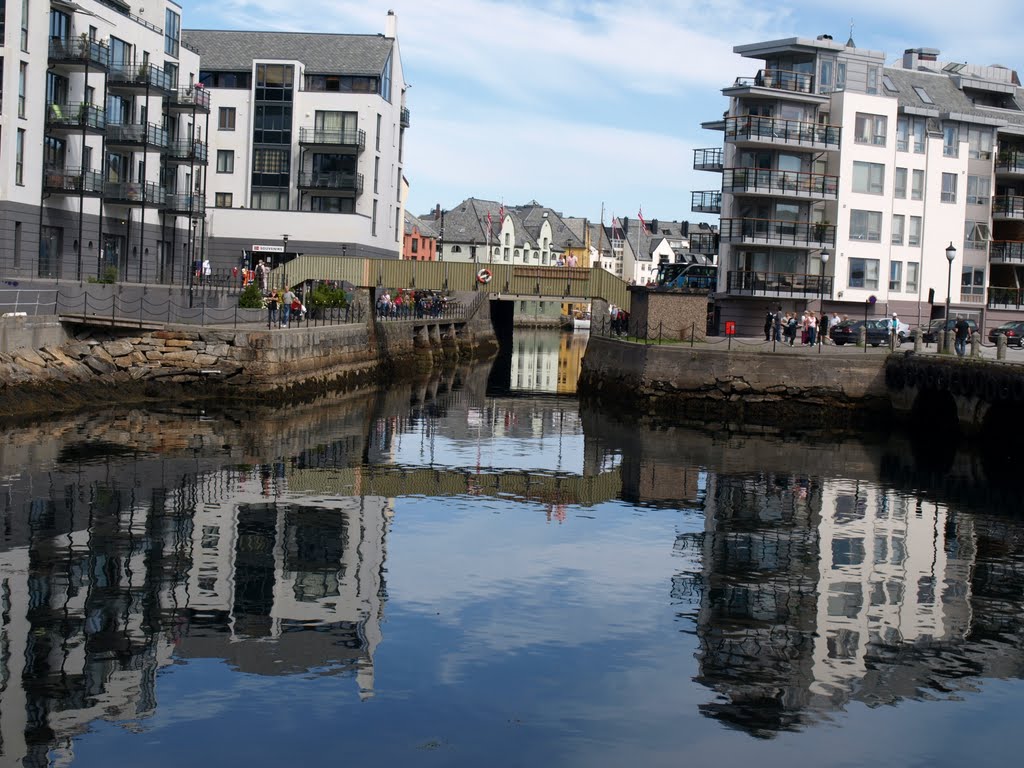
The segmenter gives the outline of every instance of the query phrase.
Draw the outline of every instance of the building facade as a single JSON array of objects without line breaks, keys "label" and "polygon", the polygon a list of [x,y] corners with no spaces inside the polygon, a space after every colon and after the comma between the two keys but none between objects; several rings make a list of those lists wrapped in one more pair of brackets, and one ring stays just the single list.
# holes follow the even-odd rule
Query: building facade
[{"label": "building facade", "polygon": [[934,49],[909,48],[897,66],[886,66],[885,53],[856,48],[852,39],[843,45],[824,34],[814,39],[792,38],[738,46],[734,51],[761,63],[753,76],[740,76],[722,91],[730,101],[723,118],[703,125],[724,134],[723,147],[695,150],[694,167],[721,175],[720,189],[693,192],[693,210],[721,214],[718,301],[722,318],[750,322],[769,304],[791,310],[815,309],[859,316],[886,316],[895,311],[913,325],[943,314],[948,299],[950,312],[975,317],[984,328],[1021,310],[1024,203],[1019,187],[1024,169],[1024,125],[1018,76],[1011,69],[942,62]]},{"label": "building facade", "polygon": [[208,98],[198,84],[199,55],[181,41],[181,7],[170,0],[145,5],[112,0],[75,2],[29,0],[0,6],[0,225],[0,270],[6,278],[105,278],[171,282],[185,275],[192,260],[204,211]]},{"label": "building facade", "polygon": [[426,221],[404,211],[404,233],[402,257],[404,260],[437,261],[437,239],[438,233],[432,221]]}]

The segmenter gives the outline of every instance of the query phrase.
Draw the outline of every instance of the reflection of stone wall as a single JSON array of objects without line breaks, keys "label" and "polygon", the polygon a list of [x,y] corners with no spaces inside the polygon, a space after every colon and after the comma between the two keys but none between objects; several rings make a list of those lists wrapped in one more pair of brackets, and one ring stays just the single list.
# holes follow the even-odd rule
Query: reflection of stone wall
[{"label": "reflection of stone wall", "polygon": [[706,339],[708,300],[706,294],[692,294],[677,292],[660,291],[645,287],[631,286],[629,290],[631,295],[630,335],[646,338],[660,338],[676,340],[693,340],[701,341]]}]

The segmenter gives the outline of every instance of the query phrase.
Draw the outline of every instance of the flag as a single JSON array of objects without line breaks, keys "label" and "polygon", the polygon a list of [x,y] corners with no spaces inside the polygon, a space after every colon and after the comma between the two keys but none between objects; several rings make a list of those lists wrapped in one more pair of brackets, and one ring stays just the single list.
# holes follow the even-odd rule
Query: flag
[{"label": "flag", "polygon": [[492,219],[490,211],[488,211],[487,214],[488,233],[490,234],[492,231]]},{"label": "flag", "polygon": [[504,210],[503,201],[500,205],[499,212],[499,223],[503,225],[504,214]]},{"label": "flag", "polygon": [[638,218],[642,227],[646,230],[647,228],[646,222],[643,217],[642,212],[642,206],[638,211]]}]

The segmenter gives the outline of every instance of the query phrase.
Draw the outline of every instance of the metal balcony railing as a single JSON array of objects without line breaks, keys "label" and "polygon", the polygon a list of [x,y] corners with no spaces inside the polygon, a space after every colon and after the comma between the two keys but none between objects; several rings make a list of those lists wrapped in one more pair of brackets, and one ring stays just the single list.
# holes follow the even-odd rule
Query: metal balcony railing
[{"label": "metal balcony railing", "polygon": [[172,159],[186,161],[194,161],[203,165],[207,162],[208,152],[207,144],[201,141],[189,139],[177,139],[169,143],[168,147],[167,156]]},{"label": "metal balcony railing", "polygon": [[1016,241],[993,241],[990,243],[989,256],[989,260],[993,262],[1003,262],[1024,264],[1024,242]]},{"label": "metal balcony railing", "polygon": [[1004,308],[1021,309],[1024,305],[1024,289],[1009,287],[997,287],[993,286],[988,288],[987,293],[987,306],[990,308]]},{"label": "metal balcony railing", "polygon": [[304,172],[298,174],[298,186],[302,188],[346,192],[362,193],[363,188],[363,175],[359,174],[332,172]]},{"label": "metal balcony railing", "polygon": [[70,65],[84,68],[87,64],[90,68],[104,69],[108,67],[110,55],[108,46],[104,43],[88,38],[85,34],[76,38],[72,37],[51,37],[48,46],[48,56],[50,63]]},{"label": "metal balcony railing", "polygon": [[721,192],[713,190],[711,191],[695,191],[691,193],[691,210],[694,212],[711,213],[721,213]]},{"label": "metal balcony railing", "polygon": [[402,128],[406,128],[410,127],[410,110],[406,107],[402,107],[400,115],[400,125]]},{"label": "metal balcony railing", "polygon": [[709,232],[699,232],[689,234],[690,248],[690,252],[705,255],[717,255],[719,248],[719,237],[717,233]]},{"label": "metal balcony railing", "polygon": [[751,115],[725,117],[725,136],[727,141],[751,141],[821,148],[839,149],[841,135],[841,128],[837,126]]},{"label": "metal balcony railing", "polygon": [[361,129],[334,130],[303,127],[300,130],[299,140],[301,144],[329,145],[351,147],[361,150],[365,148],[365,131]]},{"label": "metal balcony railing", "polygon": [[724,169],[722,191],[791,195],[834,199],[838,197],[839,176],[835,176],[801,172],[744,168]]},{"label": "metal balcony railing", "polygon": [[205,89],[193,86],[193,87],[178,88],[170,97],[170,104],[175,107],[182,108],[195,108],[202,111],[209,111],[210,107],[210,95]]},{"label": "metal balcony railing", "polygon": [[163,206],[165,211],[187,215],[197,218],[202,218],[205,214],[206,203],[204,197],[200,195],[179,194],[165,193],[165,200]]},{"label": "metal balcony railing", "polygon": [[693,166],[694,170],[722,171],[723,167],[723,150],[719,148],[694,149],[694,159]]},{"label": "metal balcony railing", "polygon": [[992,198],[992,214],[993,218],[1009,219],[1024,219],[1024,196],[996,196]]},{"label": "metal balcony railing", "polygon": [[729,242],[748,242],[805,247],[822,247],[835,244],[836,226],[828,224],[752,218],[727,218],[720,221],[720,235],[722,240]]},{"label": "metal balcony railing", "polygon": [[1017,174],[1024,174],[1024,150],[1005,150],[998,153],[995,166],[996,173]]},{"label": "metal balcony railing", "polygon": [[48,129],[86,130],[101,131],[106,128],[106,117],[104,109],[85,102],[73,103],[66,103],[48,102],[46,116],[46,124]]},{"label": "metal balcony railing", "polygon": [[163,206],[165,202],[166,192],[157,184],[150,182],[141,183],[137,182],[112,182],[108,181],[103,183],[103,198],[109,202],[133,205],[145,205]]},{"label": "metal balcony railing", "polygon": [[814,75],[806,73],[774,69],[761,69],[752,77],[740,77],[735,80],[734,87],[761,87],[800,93],[814,93]]},{"label": "metal balcony railing", "polygon": [[108,77],[108,87],[154,88],[163,91],[170,92],[176,90],[170,75],[162,69],[152,64],[133,64],[117,63],[110,66]]},{"label": "metal balcony railing", "polygon": [[805,297],[831,297],[834,277],[817,274],[740,271],[727,272],[726,293],[750,295],[783,296],[797,295]]},{"label": "metal balcony railing", "polygon": [[156,148],[166,148],[168,144],[168,135],[166,130],[159,125],[146,123],[107,123],[107,143],[111,145],[147,145]]},{"label": "metal balcony railing", "polygon": [[84,170],[79,167],[67,167],[63,168],[47,167],[44,174],[44,186],[47,192],[74,194],[82,193],[87,194],[98,194],[102,192],[103,184],[102,175],[96,171]]}]

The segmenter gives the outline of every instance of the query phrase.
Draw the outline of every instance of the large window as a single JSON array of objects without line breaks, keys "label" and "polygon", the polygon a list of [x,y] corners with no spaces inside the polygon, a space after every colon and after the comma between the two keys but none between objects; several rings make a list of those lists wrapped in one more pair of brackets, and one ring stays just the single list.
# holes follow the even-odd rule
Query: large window
[{"label": "large window", "polygon": [[912,119],[911,125],[913,140],[913,152],[921,154],[925,153],[926,129],[926,123],[924,118],[916,117]]},{"label": "large window", "polygon": [[256,64],[256,78],[255,101],[292,101],[291,93],[293,89],[294,65],[278,64]]},{"label": "large window", "polygon": [[880,195],[884,193],[885,168],[884,164],[853,161],[853,192]]},{"label": "large window", "polygon": [[849,261],[849,273],[848,288],[861,288],[875,290],[878,288],[879,273],[879,260],[873,259],[851,258]]},{"label": "large window", "polygon": [[379,81],[377,77],[306,74],[304,78],[304,91],[330,92],[377,93],[379,88]]},{"label": "large window", "polygon": [[268,173],[275,174],[288,173],[289,169],[289,153],[285,150],[265,148],[255,148],[253,155],[253,170],[257,173]]},{"label": "large window", "polygon": [[907,152],[909,149],[909,128],[910,122],[907,116],[902,116],[897,118],[896,143],[897,151]]},{"label": "large window", "polygon": [[886,142],[887,120],[886,116],[863,113],[857,113],[855,121],[855,142],[870,144],[878,146],[884,146]]},{"label": "large window", "polygon": [[315,212],[336,213],[355,213],[355,200],[351,198],[327,197],[314,196],[310,198],[310,210]]},{"label": "large window", "polygon": [[233,204],[233,193],[219,193],[215,193],[215,207],[220,208],[231,208]]},{"label": "large window", "polygon": [[921,242],[922,217],[916,216],[911,216],[909,222],[908,239],[907,246],[920,246]]},{"label": "large window", "polygon": [[220,107],[218,118],[218,130],[231,131],[235,131],[236,115],[236,109],[233,107]]},{"label": "large window", "polygon": [[879,242],[881,238],[882,213],[877,211],[852,210],[850,221],[850,239],[873,242]]},{"label": "large window", "polygon": [[251,208],[265,210],[288,210],[289,204],[288,192],[285,190],[253,190],[251,197]]},{"label": "large window", "polygon": [[892,261],[890,264],[889,291],[896,292],[900,292],[902,288],[902,273],[903,263],[898,261]]},{"label": "large window", "polygon": [[892,216],[891,245],[903,245],[904,240],[905,216],[897,214]]},{"label": "large window", "polygon": [[968,130],[969,158],[987,160],[991,158],[993,146],[993,134],[992,129],[988,128],[971,126]]},{"label": "large window", "polygon": [[985,273],[984,268],[968,266],[964,266],[962,270],[961,296],[984,296],[984,281]]},{"label": "large window", "polygon": [[230,174],[234,172],[234,156],[235,154],[233,150],[217,150],[217,173],[223,173]]},{"label": "large window", "polygon": [[958,157],[959,149],[958,124],[949,122],[943,124],[943,154],[947,157]]},{"label": "large window", "polygon": [[915,169],[912,173],[911,200],[922,200],[924,192],[924,184],[925,178],[923,170]]},{"label": "large window", "polygon": [[165,26],[164,30],[165,42],[165,53],[176,58],[179,56],[180,32],[180,15],[169,8],[165,10]]},{"label": "large window", "polygon": [[990,190],[990,178],[986,176],[977,176],[969,175],[967,185],[967,204],[985,205],[989,202]]},{"label": "large window", "polygon": [[957,174],[953,173],[942,173],[942,178],[941,201],[945,203],[956,203],[957,199]]},{"label": "large window", "polygon": [[907,193],[908,169],[898,167],[895,169],[894,180],[894,197],[902,199],[906,199]]},{"label": "large window", "polygon": [[965,233],[964,238],[965,244],[965,248],[971,250],[985,250],[990,237],[988,222],[974,221],[969,220],[965,222]]},{"label": "large window", "polygon": [[905,290],[909,293],[916,293],[918,289],[918,282],[919,262],[908,262],[906,272],[906,281]]}]

